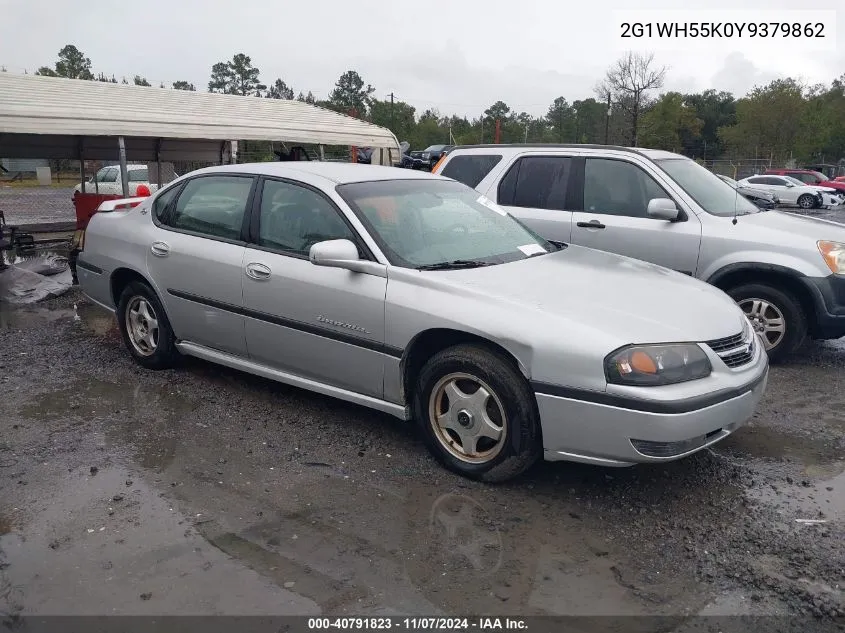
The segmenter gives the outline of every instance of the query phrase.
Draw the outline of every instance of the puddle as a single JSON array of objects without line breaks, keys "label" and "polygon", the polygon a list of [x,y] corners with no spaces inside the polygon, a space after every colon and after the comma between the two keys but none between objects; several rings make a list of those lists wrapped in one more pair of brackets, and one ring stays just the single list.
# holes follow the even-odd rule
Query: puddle
[{"label": "puddle", "polygon": [[[185,516],[180,509],[133,473],[118,466],[102,467],[96,476],[90,476],[86,469],[58,469],[44,474],[56,488],[44,494],[49,503],[38,502],[27,510],[34,516],[25,530],[0,536],[3,564],[0,568],[0,610],[6,615],[194,615],[227,614],[232,615],[317,614],[314,603],[266,580],[242,564],[209,545],[193,528],[194,519]],[[16,590],[14,596],[2,596],[4,584]]]},{"label": "puddle", "polygon": [[114,315],[99,307],[81,301],[76,303],[70,308],[51,309],[43,307],[13,307],[7,304],[0,304],[0,329],[31,329],[43,327],[64,320],[68,319],[78,323],[91,332],[100,336],[113,335],[119,335]]},{"label": "puddle", "polygon": [[754,425],[744,427],[718,444],[718,452],[725,452],[740,456],[758,458],[790,458],[807,465],[821,465],[833,463],[842,458],[843,452],[839,441],[826,439],[795,433],[787,433],[771,427]]},{"label": "puddle", "polygon": [[[111,383],[91,378],[79,379],[64,389],[41,394],[20,408],[20,414],[26,418],[43,421],[67,421],[71,424],[85,424],[96,419],[105,419],[110,421],[105,434],[118,438],[117,445],[127,440],[136,448],[135,457],[144,468],[162,469],[173,459],[184,416],[195,408],[195,403],[170,387],[150,387],[139,384],[134,386]],[[143,424],[136,423],[138,419],[143,420]]]}]

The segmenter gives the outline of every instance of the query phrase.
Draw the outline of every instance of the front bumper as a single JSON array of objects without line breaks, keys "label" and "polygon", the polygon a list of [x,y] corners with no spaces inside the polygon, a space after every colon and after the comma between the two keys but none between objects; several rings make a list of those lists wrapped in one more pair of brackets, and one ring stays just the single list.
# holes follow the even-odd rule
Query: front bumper
[{"label": "front bumper", "polygon": [[799,278],[809,290],[814,301],[815,322],[810,324],[810,329],[813,336],[820,339],[833,339],[845,336],[845,275],[832,274],[825,277],[803,277]]},{"label": "front bumper", "polygon": [[839,209],[845,207],[845,196],[842,194],[826,194],[822,194],[823,201],[822,202],[823,206],[833,209]]},{"label": "front bumper", "polygon": [[568,460],[606,466],[628,466],[638,463],[658,463],[680,459],[724,439],[750,419],[766,389],[768,377],[768,359],[762,354],[755,361],[751,380],[721,396],[712,397],[699,408],[691,408],[682,402],[656,402],[650,411],[648,401],[642,401],[634,408],[543,393],[536,393],[544,440],[544,458],[548,461]]}]

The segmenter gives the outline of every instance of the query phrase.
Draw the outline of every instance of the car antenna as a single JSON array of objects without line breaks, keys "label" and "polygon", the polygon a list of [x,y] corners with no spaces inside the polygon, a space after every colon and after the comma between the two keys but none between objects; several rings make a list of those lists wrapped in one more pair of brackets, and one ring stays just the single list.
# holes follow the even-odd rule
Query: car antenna
[{"label": "car antenna", "polygon": [[732,225],[737,225],[738,205],[739,192],[738,188],[735,188],[735,197],[734,212],[732,220]]}]

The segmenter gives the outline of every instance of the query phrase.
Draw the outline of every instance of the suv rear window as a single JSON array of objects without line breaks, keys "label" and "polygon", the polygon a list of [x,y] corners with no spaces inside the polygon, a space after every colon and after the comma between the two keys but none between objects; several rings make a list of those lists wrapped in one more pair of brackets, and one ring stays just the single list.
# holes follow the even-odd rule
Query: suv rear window
[{"label": "suv rear window", "polygon": [[455,156],[448,161],[441,173],[445,177],[451,178],[472,188],[476,187],[502,159],[502,155],[491,155],[470,154]]}]

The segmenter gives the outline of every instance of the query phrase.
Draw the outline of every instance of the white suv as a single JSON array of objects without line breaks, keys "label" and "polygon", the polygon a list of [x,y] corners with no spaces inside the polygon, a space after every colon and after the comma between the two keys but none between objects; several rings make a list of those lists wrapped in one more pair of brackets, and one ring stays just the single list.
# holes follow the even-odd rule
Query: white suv
[{"label": "white suv", "polygon": [[[740,305],[759,334],[773,361],[794,351],[806,338],[829,339],[845,337],[845,226],[828,221],[758,208],[711,172],[685,156],[658,150],[597,145],[491,145],[455,147],[435,168],[435,173],[463,182],[479,191],[482,200],[491,199],[546,239],[590,247],[648,261],[706,281],[725,291]],[[681,320],[687,307],[666,296],[666,310],[675,310]]]}]

